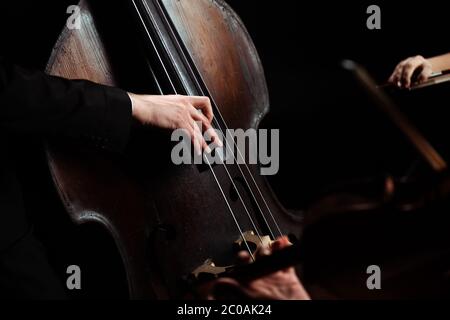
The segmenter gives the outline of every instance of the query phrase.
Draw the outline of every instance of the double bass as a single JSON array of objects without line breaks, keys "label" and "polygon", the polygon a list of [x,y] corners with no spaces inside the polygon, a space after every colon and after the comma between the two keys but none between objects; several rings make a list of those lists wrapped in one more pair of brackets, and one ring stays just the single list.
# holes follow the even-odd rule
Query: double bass
[{"label": "double bass", "polygon": [[[189,165],[175,166],[170,159],[170,140],[166,133],[144,128],[135,128],[128,148],[122,155],[113,155],[94,149],[51,141],[47,142],[47,156],[51,174],[61,199],[72,220],[77,224],[94,223],[102,225],[110,233],[121,256],[126,273],[130,298],[166,299],[183,297],[182,279],[189,277],[214,277],[226,271],[233,262],[237,248],[247,250],[252,254],[262,246],[282,235],[289,235],[292,242],[296,242],[302,231],[302,216],[286,210],[277,199],[256,165],[244,164]],[[211,99],[214,112],[213,128],[225,134],[228,129],[256,129],[269,110],[269,96],[262,65],[256,49],[242,21],[224,0],[160,0],[84,1],[80,2],[81,28],[64,28],[47,66],[48,74],[74,79],[85,79],[111,86],[126,87],[129,91],[206,96]],[[237,161],[244,154],[244,150],[237,149],[234,155]],[[225,144],[225,148],[235,148],[232,144]]]}]

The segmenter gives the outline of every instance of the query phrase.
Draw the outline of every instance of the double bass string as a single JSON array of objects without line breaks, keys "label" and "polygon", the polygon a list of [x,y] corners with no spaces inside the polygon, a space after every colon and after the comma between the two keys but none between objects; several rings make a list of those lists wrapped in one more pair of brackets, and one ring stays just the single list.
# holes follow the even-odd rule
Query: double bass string
[{"label": "double bass string", "polygon": [[[262,217],[268,229],[273,240],[276,239],[275,235],[258,200],[255,195],[242,169],[236,156],[229,145],[225,143],[227,150],[233,154],[234,159],[241,174],[252,197],[255,202]],[[238,153],[252,180],[252,181],[256,188],[268,211],[272,221],[274,222],[277,232],[279,236],[284,236],[280,228],[257,183],[240,150],[237,145],[233,139],[233,147],[237,149],[237,153]],[[229,172],[226,168],[226,164],[222,163],[234,187],[237,191],[240,199],[242,202],[251,222],[254,227],[256,232],[258,232],[256,227],[254,222],[244,203],[242,198]],[[229,130],[224,118],[217,104],[210,93],[208,96],[216,107],[217,113],[225,126],[226,130]],[[215,117],[213,121],[216,127],[220,129],[223,135],[224,131]],[[197,83],[197,85],[202,94],[206,96],[196,78],[194,77]],[[208,88],[201,75],[199,75],[207,91],[210,92]],[[192,58],[190,59],[195,66],[195,63]],[[261,243],[262,243],[261,237],[258,233]]]},{"label": "double bass string", "polygon": [[[280,228],[263,195],[250,170],[240,150],[233,139],[233,145],[236,149],[244,164],[253,182],[257,189],[259,194],[265,205],[277,229],[278,235],[282,238],[283,234]],[[235,160],[243,178],[244,178],[246,184],[254,200],[257,205],[266,225],[270,232],[274,241],[276,237],[274,234],[258,201],[257,200],[255,195],[244,173],[243,172],[239,163],[234,155],[234,160]],[[219,115],[227,130],[229,129],[219,109],[220,108],[216,108]],[[212,97],[213,103],[217,106]],[[228,146],[227,144],[227,149],[231,151]]]},{"label": "double bass string", "polygon": [[[265,224],[268,229],[273,240],[276,238],[260,204],[253,191],[233,152],[230,148],[227,143],[225,143],[227,150],[231,152],[239,170],[251,194],[252,198],[256,204]],[[275,218],[251,172],[240,150],[233,139],[233,145],[237,150],[254,184],[268,211],[270,216],[276,227],[279,236],[284,236]],[[224,118],[220,111],[217,104],[211,94],[202,76],[199,72],[197,73],[206,89],[209,94],[205,94],[189,63],[187,63],[187,67],[189,67],[190,75],[192,80],[195,80],[198,89],[203,96],[208,96],[216,107],[217,112],[226,129],[229,130]],[[183,50],[176,34],[163,11],[161,10],[163,16],[169,29],[173,36],[173,38],[179,49],[179,53],[183,55],[186,62],[191,62],[195,67],[198,70],[197,66],[187,50]],[[233,186],[237,192],[240,200],[242,203],[249,219],[262,244],[262,239],[256,226],[234,182],[234,181],[224,163],[222,163]],[[225,132],[215,117],[213,120],[216,127],[221,130],[222,134]],[[187,59],[186,54],[190,57]]]},{"label": "double bass string", "polygon": [[[259,231],[239,191],[225,163],[222,163],[223,168],[224,168],[233,187],[237,194],[239,199],[243,206],[251,224],[258,237],[261,244],[263,244],[263,241]],[[186,57],[176,34],[168,20],[162,8],[159,8],[163,18],[165,19],[166,25],[172,34],[172,38],[175,42],[178,47],[179,51],[178,52],[184,55],[184,58],[187,63]],[[270,233],[273,239],[275,239],[274,233],[272,231],[262,210],[247,181],[240,167],[239,169],[245,180],[248,188],[251,191],[253,199],[257,205],[261,214]],[[197,78],[196,78],[191,66],[188,63],[186,66],[190,72],[191,79],[195,81],[197,85],[197,89],[203,96],[212,96],[204,93],[200,86]],[[222,130],[222,135],[224,132],[217,120],[213,118],[214,123],[218,129]],[[216,105],[217,110],[217,105],[211,97],[210,97],[212,102]],[[222,115],[220,115],[223,122],[224,121]],[[195,64],[192,59],[191,60],[196,68]],[[228,144],[226,149],[230,150],[229,149]],[[208,163],[211,168],[212,171],[212,166]],[[202,77],[201,79],[203,83],[204,82]]]},{"label": "double bass string", "polygon": [[[254,256],[246,239],[244,233],[232,208],[226,196],[222,186],[219,181],[216,174],[213,169],[211,164],[207,158],[205,157],[207,164],[224,199],[227,206],[236,225],[245,246],[252,259],[255,260]],[[132,0],[135,9],[151,43],[155,51],[159,61],[170,84],[174,93],[177,94],[176,88],[156,46],[145,23],[141,14],[134,0]],[[240,196],[241,201],[247,212],[249,212],[245,205]],[[230,177],[231,177],[225,165],[224,167]],[[253,219],[249,216],[249,217],[254,225]],[[258,235],[262,244],[262,240],[258,233]],[[234,186],[234,181],[231,179],[232,182]]]}]

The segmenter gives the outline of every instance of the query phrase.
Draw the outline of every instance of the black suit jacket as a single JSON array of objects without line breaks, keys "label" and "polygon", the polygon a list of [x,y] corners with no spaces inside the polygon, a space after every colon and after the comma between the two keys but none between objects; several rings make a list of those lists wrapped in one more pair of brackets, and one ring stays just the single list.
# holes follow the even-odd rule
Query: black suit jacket
[{"label": "black suit jacket", "polygon": [[26,219],[20,187],[14,171],[14,167],[9,157],[10,137],[19,134],[39,135],[43,137],[54,135],[71,139],[80,139],[87,142],[112,151],[120,151],[127,143],[131,122],[131,102],[126,92],[116,88],[112,88],[86,81],[72,81],[56,77],[49,76],[39,71],[28,71],[11,64],[0,58],[0,199],[0,252],[13,244],[24,235],[29,227]]}]

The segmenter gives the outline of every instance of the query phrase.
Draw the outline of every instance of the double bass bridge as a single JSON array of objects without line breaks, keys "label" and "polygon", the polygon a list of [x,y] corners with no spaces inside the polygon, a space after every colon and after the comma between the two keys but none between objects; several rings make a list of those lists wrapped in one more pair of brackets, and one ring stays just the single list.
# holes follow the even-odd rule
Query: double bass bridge
[{"label": "double bass bridge", "polygon": [[[257,235],[252,231],[243,232],[243,236],[239,237],[233,244],[234,249],[237,251],[245,250],[247,246],[250,248],[253,257],[263,250],[270,247],[273,241],[269,236],[261,236]],[[209,258],[202,265],[197,268],[191,273],[190,278],[195,281],[207,280],[211,280],[216,279],[228,273],[233,270],[235,266],[233,265],[222,267],[224,266],[218,266],[214,263],[213,259]]]}]

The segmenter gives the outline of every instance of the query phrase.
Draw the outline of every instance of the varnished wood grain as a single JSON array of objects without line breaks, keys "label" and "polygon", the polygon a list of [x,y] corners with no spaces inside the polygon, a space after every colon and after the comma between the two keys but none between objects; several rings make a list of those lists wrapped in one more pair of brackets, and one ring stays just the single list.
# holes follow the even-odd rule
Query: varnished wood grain
[{"label": "varnished wood grain", "polygon": [[[244,181],[238,166],[214,167],[221,188],[209,170],[200,170],[196,165],[176,166],[171,162],[169,139],[144,130],[131,140],[126,155],[116,156],[66,144],[50,144],[48,150],[50,169],[60,195],[72,219],[78,223],[99,223],[108,229],[115,241],[123,259],[129,282],[130,294],[132,298],[159,298],[178,297],[182,292],[179,281],[211,257],[219,265],[228,265],[234,262],[233,242],[241,235],[229,210],[230,206],[243,231],[253,230],[243,202],[259,225],[260,231],[265,228],[261,215],[252,199],[250,191],[255,192],[271,227],[275,228],[268,211],[274,214],[285,234],[299,234],[302,226],[300,218],[286,212],[273,195],[266,181],[259,177],[257,167],[252,167],[244,175],[250,182],[251,171],[261,193],[252,184],[251,191],[240,185],[243,203],[233,198],[233,182]],[[170,1],[162,1],[194,61],[213,98],[230,128],[256,128],[262,117],[268,112],[269,104],[267,88],[262,67],[250,37],[237,16],[224,2],[214,0]],[[118,84],[115,64],[127,65],[128,60],[114,61],[107,50],[108,46],[96,24],[98,20],[86,4],[82,2],[82,28],[78,30],[64,30],[48,65],[48,73],[73,79],[80,78],[110,85]],[[121,38],[115,34],[107,38],[120,44]],[[226,202],[220,188],[225,192]],[[133,69],[128,76],[133,77]],[[98,11],[106,15],[105,10]],[[148,61],[155,64],[159,61]]]},{"label": "varnished wood grain", "polygon": [[163,0],[162,2],[182,41],[191,55],[211,94],[214,98],[228,123],[238,128],[257,127],[259,122],[269,110],[269,97],[263,69],[256,49],[242,22],[225,1],[217,0],[197,0],[193,1],[187,0]]}]

